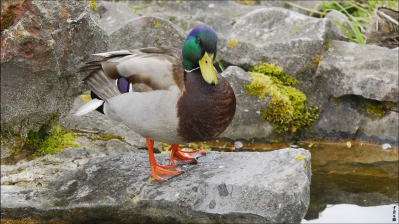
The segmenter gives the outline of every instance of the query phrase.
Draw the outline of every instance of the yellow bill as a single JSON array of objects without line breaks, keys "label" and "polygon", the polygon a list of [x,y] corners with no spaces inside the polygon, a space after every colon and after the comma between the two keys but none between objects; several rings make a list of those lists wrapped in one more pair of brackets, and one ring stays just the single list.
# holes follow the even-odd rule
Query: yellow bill
[{"label": "yellow bill", "polygon": [[218,84],[218,80],[216,74],[213,64],[214,55],[213,53],[210,57],[206,51],[204,55],[202,58],[199,62],[199,64],[203,79],[209,84],[213,85],[217,85]]}]

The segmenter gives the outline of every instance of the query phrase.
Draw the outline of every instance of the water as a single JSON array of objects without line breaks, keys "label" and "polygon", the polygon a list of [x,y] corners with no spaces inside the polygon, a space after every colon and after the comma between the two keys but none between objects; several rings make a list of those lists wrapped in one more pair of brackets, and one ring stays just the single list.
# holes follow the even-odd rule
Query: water
[{"label": "water", "polygon": [[[312,153],[312,175],[310,191],[310,203],[308,211],[301,223],[398,223],[398,149],[383,150],[381,146],[353,144],[349,149],[345,144],[326,144],[315,147],[306,147],[310,145],[301,145],[306,148]],[[392,220],[396,217],[396,221]]]},{"label": "water", "polygon": [[[337,205],[327,205],[326,209],[318,215],[318,218],[310,220],[303,219],[301,223],[397,223],[398,217],[397,218],[398,210],[398,204],[383,205],[379,206],[362,207],[357,205],[349,204],[341,204]],[[393,221],[393,211],[396,211],[396,221]],[[394,209],[394,205],[396,208]]]}]

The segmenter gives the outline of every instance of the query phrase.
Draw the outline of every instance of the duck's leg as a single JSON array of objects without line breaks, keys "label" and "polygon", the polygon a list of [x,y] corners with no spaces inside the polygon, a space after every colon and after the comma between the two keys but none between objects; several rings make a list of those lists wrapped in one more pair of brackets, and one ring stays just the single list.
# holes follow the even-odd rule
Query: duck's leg
[{"label": "duck's leg", "polygon": [[150,165],[152,173],[152,177],[160,181],[161,181],[165,180],[173,176],[179,175],[180,173],[181,172],[175,170],[171,170],[169,169],[174,169],[178,167],[178,165],[177,164],[166,166],[158,165],[155,158],[153,151],[153,149],[154,141],[148,138],[146,138],[146,142],[148,150]]},{"label": "duck's leg", "polygon": [[169,160],[169,164],[175,164],[175,160],[177,160],[177,163],[180,164],[196,163],[197,162],[196,159],[197,157],[202,156],[206,154],[205,151],[201,150],[186,151],[180,150],[179,145],[180,144],[172,144],[170,148],[171,152],[171,155]]}]

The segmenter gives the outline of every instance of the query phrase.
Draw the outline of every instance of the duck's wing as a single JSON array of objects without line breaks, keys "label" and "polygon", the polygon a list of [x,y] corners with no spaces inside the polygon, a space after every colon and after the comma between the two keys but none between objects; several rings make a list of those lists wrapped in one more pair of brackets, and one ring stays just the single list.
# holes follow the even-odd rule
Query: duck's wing
[{"label": "duck's wing", "polygon": [[119,79],[122,77],[126,78],[127,82],[132,85],[133,91],[142,92],[157,90],[167,90],[176,85],[181,91],[184,87],[184,70],[182,66],[182,58],[180,50],[173,48],[159,47],[161,48],[152,47],[133,50],[129,50],[115,51],[96,54],[95,55],[104,56],[99,60],[86,63],[86,66],[82,67],[79,71],[87,71],[92,72],[101,70],[111,79]]},{"label": "duck's wing", "polygon": [[79,110],[76,114],[82,115],[96,109],[109,99],[127,92],[148,92],[156,90],[177,90],[182,91],[184,88],[184,70],[182,66],[182,59],[180,50],[173,48],[160,47],[162,48],[151,47],[134,50],[123,50],[94,54],[103,57],[99,60],[89,62],[84,66],[79,69],[79,72],[89,72],[89,74],[83,81],[91,90],[98,99],[90,102]]}]

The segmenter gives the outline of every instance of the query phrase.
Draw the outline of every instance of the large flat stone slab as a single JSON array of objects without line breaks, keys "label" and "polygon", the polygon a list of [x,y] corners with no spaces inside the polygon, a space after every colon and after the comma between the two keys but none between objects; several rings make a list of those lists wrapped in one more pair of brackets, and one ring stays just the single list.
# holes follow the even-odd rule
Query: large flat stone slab
[{"label": "large flat stone slab", "polygon": [[[305,149],[282,149],[269,152],[236,152],[232,153],[210,152],[205,156],[198,159],[198,164],[180,166],[184,173],[165,182],[149,181],[150,173],[147,153],[130,153],[94,158],[79,168],[70,172],[55,180],[44,188],[27,188],[7,185],[1,186],[1,219],[28,219],[42,221],[63,221],[73,223],[125,223],[140,222],[165,223],[299,223],[306,213],[309,202],[309,189],[311,173],[310,164],[311,154]],[[163,164],[167,163],[169,154],[157,154],[157,160]],[[29,172],[28,168],[22,172]]]}]

